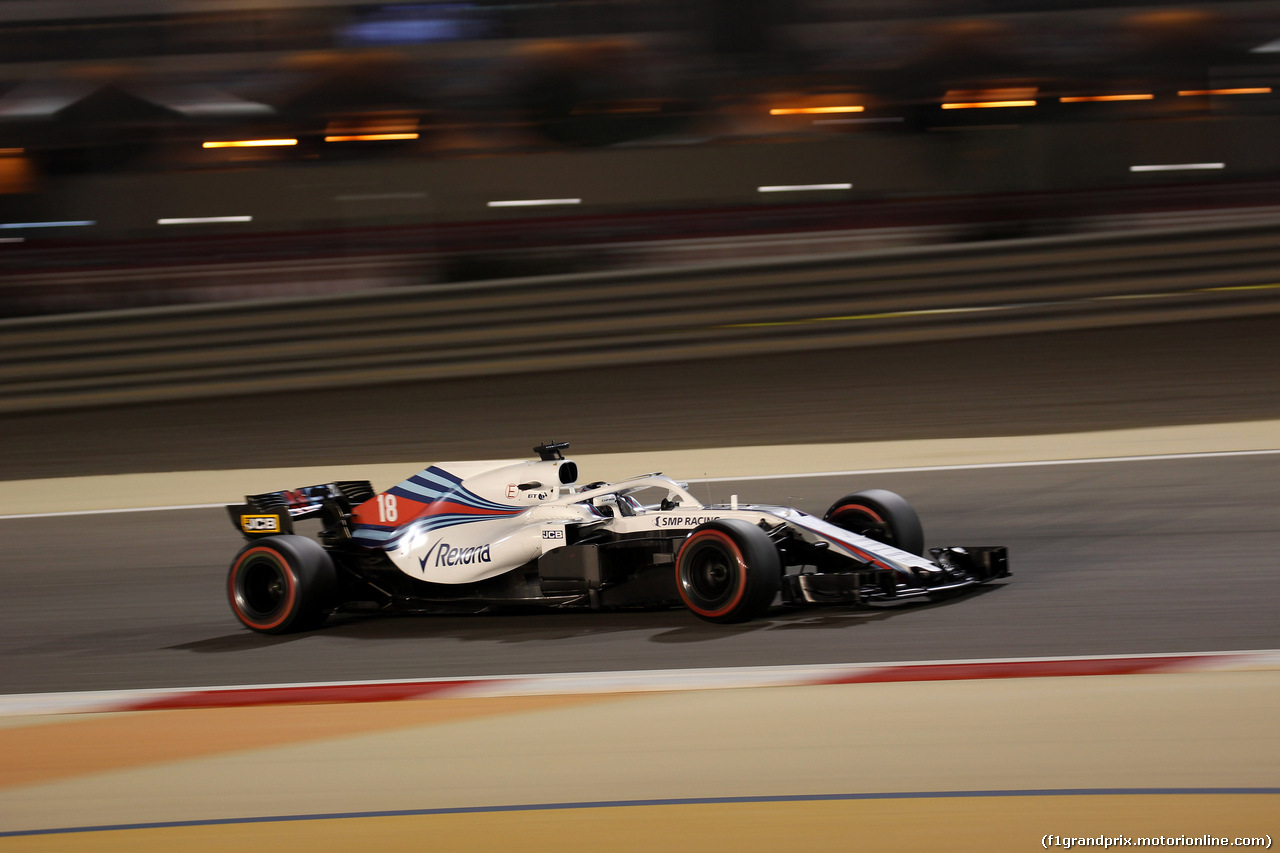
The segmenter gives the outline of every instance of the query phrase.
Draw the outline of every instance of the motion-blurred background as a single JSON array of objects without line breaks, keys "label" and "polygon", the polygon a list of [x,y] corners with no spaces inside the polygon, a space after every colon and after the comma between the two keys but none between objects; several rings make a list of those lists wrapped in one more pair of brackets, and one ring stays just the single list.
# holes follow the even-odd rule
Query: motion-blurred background
[{"label": "motion-blurred background", "polygon": [[[8,478],[301,463],[336,454],[346,461],[523,453],[530,423],[591,450],[1048,432],[1270,417],[1270,320],[1280,309],[1280,2],[1127,3],[1032,0],[698,0],[473,0],[469,2],[328,2],[324,0],[104,0],[98,3],[0,1],[0,406],[9,443]],[[269,443],[255,438],[303,412],[322,411],[321,424]],[[83,431],[78,409],[151,404],[149,411],[98,408],[99,431]],[[554,374],[544,390],[506,376]],[[810,416],[787,418],[778,398]],[[705,367],[645,367],[693,360]]]},{"label": "motion-blurred background", "polygon": [[[465,0],[402,2],[187,0],[2,0],[0,9],[0,313],[10,316],[675,264],[698,261],[1054,234],[1205,219],[1204,210],[1272,205],[1280,171],[1280,2],[1059,2],[1055,0]],[[291,270],[290,262],[327,260],[328,269]]]}]

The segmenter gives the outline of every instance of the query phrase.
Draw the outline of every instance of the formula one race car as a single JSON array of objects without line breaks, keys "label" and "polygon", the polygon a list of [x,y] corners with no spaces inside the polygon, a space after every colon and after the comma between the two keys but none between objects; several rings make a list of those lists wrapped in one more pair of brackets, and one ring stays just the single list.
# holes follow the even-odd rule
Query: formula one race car
[{"label": "formula one race car", "polygon": [[[560,453],[568,444],[536,446],[539,460],[439,463],[378,494],[367,481],[344,481],[246,497],[246,503],[227,507],[233,522],[248,540],[230,565],[227,588],[232,610],[246,627],[268,634],[317,628],[334,611],[465,612],[520,606],[593,609],[682,606],[710,622],[741,622],[761,615],[779,599],[786,605],[881,603],[919,596],[938,597],[1009,575],[1005,547],[942,547],[922,558],[924,536],[917,514],[902,497],[884,490],[860,491],[837,500],[821,519],[787,507],[731,504],[702,506],[683,485],[655,472],[608,485],[599,481],[576,487],[577,465]],[[295,521],[320,519],[318,540],[293,534]]]}]

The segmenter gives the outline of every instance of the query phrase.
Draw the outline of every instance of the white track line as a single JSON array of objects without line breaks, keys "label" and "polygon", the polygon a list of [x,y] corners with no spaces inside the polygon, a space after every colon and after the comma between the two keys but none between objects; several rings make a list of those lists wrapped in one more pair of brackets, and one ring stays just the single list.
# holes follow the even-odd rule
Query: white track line
[{"label": "white track line", "polygon": [[0,515],[0,521],[7,520],[97,515],[123,513],[159,512],[185,510],[222,508],[228,505],[223,503],[158,506],[121,508],[99,509],[20,514]]},{"label": "white track line", "polygon": [[755,475],[690,479],[690,483],[732,482],[746,480],[773,480],[821,477],[874,475],[1033,467],[1112,463],[1121,463],[1267,455],[1280,455],[1280,448],[1263,450],[1221,451],[1066,459],[1030,461],[1000,462],[881,468],[787,474]]},{"label": "white track line", "polygon": [[[694,478],[676,478],[688,483],[707,483],[778,480],[848,476],[883,475],[973,470],[985,470],[1093,464],[1120,463],[1280,455],[1280,449],[1264,449],[1260,450],[1218,451],[1045,460],[977,463],[855,469],[847,470],[774,474],[748,474],[733,476]],[[42,518],[70,517],[122,513],[153,512],[223,508],[225,503],[170,505],[0,515],[0,521]]]}]

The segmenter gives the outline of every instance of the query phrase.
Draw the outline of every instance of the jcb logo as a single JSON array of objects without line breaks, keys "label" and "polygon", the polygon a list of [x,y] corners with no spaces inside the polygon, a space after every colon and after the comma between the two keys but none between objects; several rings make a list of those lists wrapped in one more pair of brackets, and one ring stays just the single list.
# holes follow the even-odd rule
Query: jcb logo
[{"label": "jcb logo", "polygon": [[280,521],[277,515],[242,515],[241,520],[242,530],[247,533],[276,532],[280,531]]}]

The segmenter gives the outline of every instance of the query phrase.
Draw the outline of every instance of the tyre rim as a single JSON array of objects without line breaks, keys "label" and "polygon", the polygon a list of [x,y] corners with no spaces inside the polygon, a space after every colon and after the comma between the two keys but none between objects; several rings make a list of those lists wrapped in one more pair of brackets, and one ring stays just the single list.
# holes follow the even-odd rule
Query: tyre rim
[{"label": "tyre rim", "polygon": [[715,545],[707,544],[697,549],[690,557],[687,570],[682,578],[685,590],[691,600],[708,609],[716,609],[734,596],[737,586],[737,578],[731,558]]},{"label": "tyre rim", "polygon": [[242,612],[256,620],[266,619],[278,613],[284,605],[288,597],[289,587],[283,568],[277,561],[264,557],[258,557],[250,561],[241,569],[235,591],[237,606]]}]

